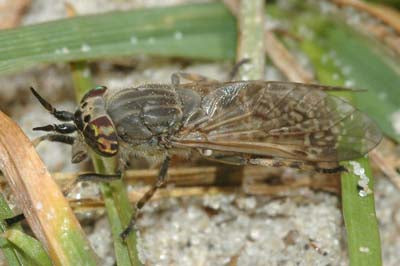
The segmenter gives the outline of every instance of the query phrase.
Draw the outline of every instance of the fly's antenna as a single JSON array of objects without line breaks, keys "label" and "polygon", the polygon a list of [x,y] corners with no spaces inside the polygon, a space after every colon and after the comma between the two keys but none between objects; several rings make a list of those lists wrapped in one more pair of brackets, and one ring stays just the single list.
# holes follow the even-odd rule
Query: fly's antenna
[{"label": "fly's antenna", "polygon": [[73,121],[74,119],[74,114],[70,112],[66,111],[59,111],[55,109],[52,105],[39,95],[33,87],[30,87],[31,91],[33,94],[38,100],[46,110],[47,110],[56,118],[61,121]]},{"label": "fly's antenna", "polygon": [[45,132],[53,131],[62,134],[67,134],[75,132],[77,129],[75,125],[74,124],[64,123],[62,124],[57,124],[49,125],[38,127],[33,128],[34,131],[47,131]]}]

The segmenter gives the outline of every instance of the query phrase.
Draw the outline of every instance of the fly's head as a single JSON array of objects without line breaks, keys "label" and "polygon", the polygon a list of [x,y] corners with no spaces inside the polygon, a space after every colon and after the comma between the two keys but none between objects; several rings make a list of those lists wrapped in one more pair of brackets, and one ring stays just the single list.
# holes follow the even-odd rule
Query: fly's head
[{"label": "fly's head", "polygon": [[108,157],[116,155],[119,147],[118,142],[118,137],[113,123],[106,110],[104,95],[108,89],[104,86],[98,86],[86,93],[82,99],[79,107],[74,114],[74,122],[79,131],[83,134],[85,141],[94,151],[103,156]]},{"label": "fly's head", "polygon": [[[43,106],[55,117],[61,121],[68,121],[68,123],[49,125],[34,128],[33,130],[50,131],[56,132],[60,134],[50,134],[43,136],[40,140],[48,140],[66,143],[72,145],[72,163],[78,163],[87,157],[87,145],[97,153],[102,156],[109,157],[116,155],[119,149],[117,132],[111,119],[106,110],[105,100],[104,96],[107,90],[105,86],[98,86],[86,93],[82,99],[78,108],[75,113],[57,110],[49,103],[44,99],[31,87],[31,91]],[[74,137],[65,135],[76,131],[79,133]]]}]

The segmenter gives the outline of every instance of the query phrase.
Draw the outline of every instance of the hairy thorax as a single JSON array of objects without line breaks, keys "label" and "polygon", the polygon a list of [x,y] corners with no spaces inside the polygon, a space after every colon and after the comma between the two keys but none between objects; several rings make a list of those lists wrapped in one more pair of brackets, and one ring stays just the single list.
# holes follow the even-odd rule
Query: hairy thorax
[{"label": "hairy thorax", "polygon": [[120,148],[120,152],[123,157],[133,156],[151,158],[156,161],[162,160],[166,154],[183,153],[178,149],[170,149],[168,142],[171,137],[178,132],[187,121],[201,110],[201,97],[195,93],[182,89],[175,89],[171,85],[151,84],[148,84],[134,88],[125,89],[106,95],[106,110],[113,122],[119,138]]}]

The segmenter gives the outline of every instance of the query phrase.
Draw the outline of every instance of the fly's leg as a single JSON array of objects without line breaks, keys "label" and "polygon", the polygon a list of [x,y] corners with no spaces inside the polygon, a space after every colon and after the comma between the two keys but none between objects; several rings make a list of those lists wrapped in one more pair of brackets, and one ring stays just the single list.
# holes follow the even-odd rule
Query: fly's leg
[{"label": "fly's leg", "polygon": [[126,238],[133,229],[135,225],[140,211],[146,203],[150,200],[157,190],[159,188],[165,184],[170,160],[170,157],[167,156],[164,160],[160,169],[156,183],[152,185],[152,186],[140,199],[136,204],[135,209],[135,211],[128,225],[120,235],[123,240],[127,239]]},{"label": "fly's leg", "polygon": [[93,172],[91,172],[83,174],[78,175],[76,179],[65,187],[63,190],[64,195],[68,194],[77,183],[86,181],[93,182],[111,182],[113,181],[122,179],[125,172],[125,164],[121,164],[121,157],[119,167],[115,174],[101,174]]},{"label": "fly's leg", "polygon": [[339,165],[334,166],[336,167],[331,167],[331,168],[315,166],[314,170],[319,173],[328,174],[333,174],[345,172],[348,172],[347,168],[343,166]]},{"label": "fly's leg", "polygon": [[8,226],[11,226],[15,224],[24,220],[25,218],[24,214],[22,213],[17,215],[16,215],[12,217],[4,219],[4,220]]},{"label": "fly's leg", "polygon": [[58,142],[66,144],[73,145],[75,138],[71,136],[67,136],[58,134],[47,134],[34,139],[32,142],[35,147],[40,143],[45,140],[53,142]]},{"label": "fly's leg", "polygon": [[246,58],[242,59],[235,64],[229,74],[228,79],[230,81],[234,80],[234,79],[238,73],[241,67],[245,64],[249,63],[251,60],[249,58]]},{"label": "fly's leg", "polygon": [[86,174],[82,174],[77,177],[76,182],[86,181],[101,182],[110,182],[116,180],[121,179],[122,175],[121,173],[112,174],[108,174],[90,173],[84,173]]},{"label": "fly's leg", "polygon": [[[176,72],[178,73],[173,73],[171,76],[171,81],[172,85],[176,86],[180,85],[181,81],[181,79],[190,81],[194,83],[220,83],[220,81],[211,78],[198,74],[182,72]],[[245,58],[236,63],[233,67],[228,76],[228,80],[233,80],[234,78],[237,74],[240,68],[241,67],[245,64],[251,61],[249,60],[251,59]]]},{"label": "fly's leg", "polygon": [[285,167],[304,170],[309,170],[314,171],[319,173],[330,174],[340,173],[348,170],[344,167],[337,164],[336,165],[332,167],[321,167],[317,162],[297,161],[290,160],[272,159],[260,158],[256,158],[254,159],[249,159],[248,163],[250,164],[259,165],[270,167]]},{"label": "fly's leg", "polygon": [[76,163],[80,162],[86,158],[87,156],[86,144],[78,137],[67,136],[59,134],[48,134],[39,137],[32,140],[32,144],[36,147],[43,141],[47,140],[45,141],[57,142],[65,144],[72,145],[72,163]]},{"label": "fly's leg", "polygon": [[122,179],[125,172],[125,164],[123,163],[121,158],[120,157],[119,166],[119,167],[115,174],[101,174],[93,172],[82,174],[77,177],[76,182],[86,181],[101,182],[110,182],[116,180]]},{"label": "fly's leg", "polygon": [[182,79],[187,80],[192,82],[195,83],[199,83],[203,82],[208,83],[216,83],[220,82],[214,79],[203,76],[198,74],[181,72],[176,72],[178,73],[173,73],[171,76],[171,81],[172,85],[176,86],[180,85],[181,78]]},{"label": "fly's leg", "polygon": [[77,178],[67,184],[62,190],[62,191],[64,195],[68,195],[76,185],[80,182],[86,181],[93,182],[109,182],[121,179],[122,178],[122,174],[121,173],[111,174],[102,174],[92,172],[83,174],[77,176]]}]

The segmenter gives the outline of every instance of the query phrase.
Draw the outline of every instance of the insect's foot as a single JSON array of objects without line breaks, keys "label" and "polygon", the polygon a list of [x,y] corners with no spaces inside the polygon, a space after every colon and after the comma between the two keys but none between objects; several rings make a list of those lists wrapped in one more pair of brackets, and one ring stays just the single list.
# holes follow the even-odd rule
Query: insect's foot
[{"label": "insect's foot", "polygon": [[348,168],[347,168],[344,166],[340,166],[341,168],[342,169],[339,171],[344,172],[348,173],[349,172]]},{"label": "insect's foot", "polygon": [[122,238],[123,242],[133,230],[137,230],[136,229],[137,213],[139,212],[136,212],[131,219],[130,223],[128,225],[120,234],[120,237]]},{"label": "insect's foot", "polygon": [[339,167],[331,168],[317,168],[316,171],[320,173],[329,174],[333,174],[337,173],[348,172],[347,168],[343,166],[337,166]]},{"label": "insect's foot", "polygon": [[133,226],[129,225],[130,226],[126,227],[122,233],[120,233],[120,236],[123,241],[125,241],[128,236],[131,232],[132,230],[133,232]]},{"label": "insect's foot", "polygon": [[15,224],[19,222],[24,220],[25,218],[24,214],[22,213],[17,215],[16,215],[12,217],[4,219],[4,220],[8,226],[14,225]]}]

